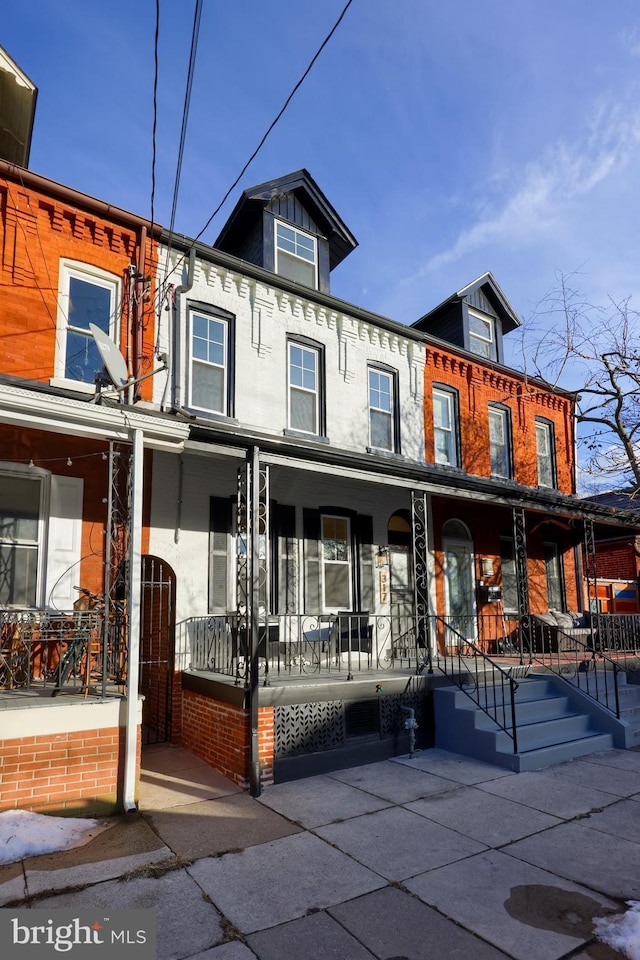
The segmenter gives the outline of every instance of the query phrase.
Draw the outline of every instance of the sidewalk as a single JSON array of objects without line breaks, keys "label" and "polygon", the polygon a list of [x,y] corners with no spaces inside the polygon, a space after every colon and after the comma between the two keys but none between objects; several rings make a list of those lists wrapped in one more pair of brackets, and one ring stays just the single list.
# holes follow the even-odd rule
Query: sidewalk
[{"label": "sidewalk", "polygon": [[500,960],[557,960],[564,957],[609,960],[625,956],[593,938],[593,918],[623,911],[628,899],[640,899],[640,752],[613,750],[537,772],[518,774],[436,750],[267,788],[257,801],[182,748],[154,747],[144,752],[140,813],[123,816],[85,846],[0,867],[0,904],[45,907],[156,908],[159,960],[372,960]]}]

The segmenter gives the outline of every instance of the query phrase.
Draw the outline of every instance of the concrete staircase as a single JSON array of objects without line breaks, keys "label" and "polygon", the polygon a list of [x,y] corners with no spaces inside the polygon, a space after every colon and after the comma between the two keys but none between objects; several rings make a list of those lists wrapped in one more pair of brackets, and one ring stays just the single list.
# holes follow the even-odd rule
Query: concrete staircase
[{"label": "concrete staircase", "polygon": [[[538,674],[521,679],[515,695],[518,753],[513,753],[513,739],[458,686],[440,687],[434,689],[435,743],[437,747],[486,761],[518,772],[543,768],[553,764],[626,744],[618,729],[620,722],[604,711],[565,681],[551,675]],[[501,687],[483,688],[482,695],[491,710],[494,703],[500,708]],[[637,711],[637,721],[640,728],[640,702],[633,702],[629,693],[628,709]],[[510,704],[505,704],[506,722],[510,726]],[[468,689],[473,696],[474,687]]]},{"label": "concrete staircase", "polygon": [[[640,746],[640,686],[638,674],[631,674],[637,682],[629,682],[627,672],[621,671],[618,675],[618,698],[620,717],[616,746],[628,748]],[[601,700],[605,701],[611,709],[615,711],[615,688],[611,675],[607,672],[605,682],[599,676],[597,692]],[[571,681],[572,686],[586,693],[594,695],[596,691],[595,682],[591,675],[587,674]]]}]

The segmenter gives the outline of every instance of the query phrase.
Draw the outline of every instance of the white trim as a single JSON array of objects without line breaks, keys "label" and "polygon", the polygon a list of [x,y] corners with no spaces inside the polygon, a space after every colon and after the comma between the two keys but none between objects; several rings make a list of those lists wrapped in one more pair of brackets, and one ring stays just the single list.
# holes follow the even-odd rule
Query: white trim
[{"label": "white trim", "polygon": [[[320,431],[320,405],[321,401],[320,388],[320,349],[290,337],[287,341],[287,423],[289,429],[309,434],[309,436],[318,436]],[[315,386],[313,390],[301,385],[294,385],[291,381],[291,369],[292,365],[291,354],[292,346],[313,355],[315,360],[314,374],[315,378]],[[306,430],[298,426],[294,426],[292,422],[292,406],[291,397],[294,390],[306,395],[312,395],[315,400],[315,422],[312,430]]]},{"label": "white trim", "polygon": [[[229,322],[226,318],[195,309],[188,309],[188,330],[187,337],[188,359],[188,408],[228,416],[229,351]],[[224,335],[222,346],[223,352],[223,361],[222,365],[194,357],[193,352],[194,326],[194,320],[196,316],[208,321],[212,321],[223,327]],[[202,406],[193,401],[194,364],[222,371],[223,378],[222,399],[222,409],[217,409],[213,406]]]},{"label": "white trim", "polygon": [[[56,353],[54,367],[54,380],[77,385],[87,383],[67,376],[66,359],[67,331],[72,327],[69,321],[70,294],[69,292],[70,280],[75,278],[110,291],[111,302],[108,334],[117,344],[119,335],[119,321],[121,310],[122,281],[120,277],[94,265],[69,259],[60,259],[57,307]],[[92,337],[88,331],[78,330],[83,336]]]},{"label": "white trim", "polygon": [[[301,264],[313,267],[314,277],[314,281],[312,285],[308,285],[313,289],[318,289],[318,249],[317,238],[312,234],[298,226],[278,218],[274,218],[274,272],[280,276],[296,281],[280,271],[279,266],[279,257],[280,253],[295,260],[299,260]],[[278,226],[282,226],[296,234],[309,239],[313,247],[313,259],[311,260],[298,254],[294,251],[287,250],[279,246],[278,239]]]},{"label": "white trim", "polygon": [[[350,518],[344,515],[320,513],[320,561],[322,608],[322,613],[336,613],[341,609],[348,610],[352,609],[353,602],[352,587],[353,566],[355,559],[353,555]],[[345,566],[348,572],[348,601],[343,605],[327,606],[325,591],[325,564],[339,564]],[[326,560],[324,554],[324,519],[331,520],[337,520],[346,523],[346,535],[347,561],[333,560]]]}]

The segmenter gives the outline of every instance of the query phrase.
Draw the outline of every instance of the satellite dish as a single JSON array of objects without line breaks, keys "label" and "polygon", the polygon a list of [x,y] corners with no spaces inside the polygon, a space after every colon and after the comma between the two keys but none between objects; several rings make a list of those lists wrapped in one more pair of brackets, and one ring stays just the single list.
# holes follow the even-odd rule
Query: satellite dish
[{"label": "satellite dish", "polygon": [[110,337],[94,324],[90,323],[89,329],[93,337],[108,375],[116,389],[121,390],[128,385],[128,374],[125,361],[118,347]]}]

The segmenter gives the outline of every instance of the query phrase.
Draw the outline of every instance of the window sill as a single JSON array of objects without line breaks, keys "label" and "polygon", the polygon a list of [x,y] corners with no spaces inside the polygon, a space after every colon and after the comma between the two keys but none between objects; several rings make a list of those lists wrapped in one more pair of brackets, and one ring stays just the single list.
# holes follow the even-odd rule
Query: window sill
[{"label": "window sill", "polygon": [[329,444],[330,442],[329,438],[324,436],[293,430],[286,427],[283,431],[283,435],[285,436],[317,443]]},{"label": "window sill", "polygon": [[237,426],[239,425],[239,420],[222,413],[216,413],[190,407],[186,407],[185,410],[197,420],[200,420],[208,422],[212,421]]},{"label": "window sill", "polygon": [[70,379],[57,377],[53,377],[48,380],[50,386],[76,392],[93,395],[96,391],[96,385],[93,383],[87,383],[83,381],[77,381]]},{"label": "window sill", "polygon": [[407,459],[400,453],[396,451],[367,446],[365,451],[369,454],[376,456],[397,460],[403,460]]}]

